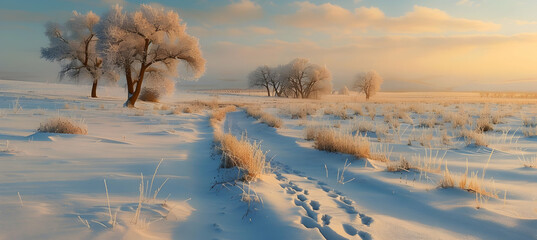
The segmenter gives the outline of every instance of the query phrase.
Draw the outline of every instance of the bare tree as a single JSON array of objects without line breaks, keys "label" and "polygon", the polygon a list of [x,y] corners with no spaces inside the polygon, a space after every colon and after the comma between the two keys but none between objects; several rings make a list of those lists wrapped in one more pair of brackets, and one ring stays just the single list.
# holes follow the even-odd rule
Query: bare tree
[{"label": "bare tree", "polygon": [[133,12],[126,12],[117,5],[106,14],[98,34],[100,40],[100,47],[105,54],[105,61],[110,67],[124,71],[128,92],[128,98],[124,106],[133,107],[140,94],[144,80],[151,81],[160,86],[170,86],[166,81],[161,81],[163,75],[169,78],[178,76],[177,69],[181,63],[190,70],[194,78],[200,77],[205,72],[205,60],[200,49],[198,39],[187,34],[186,27],[175,11],[167,11],[162,8],[155,8],[149,5],[142,4],[138,10]]},{"label": "bare tree", "polygon": [[275,81],[276,74],[275,76],[275,71],[268,66],[267,65],[263,65],[258,67],[248,75],[249,83],[249,87],[255,88],[256,87],[262,87],[266,89],[268,97],[269,96],[271,96],[271,88],[276,80]]},{"label": "bare tree", "polygon": [[298,58],[291,61],[289,64],[283,65],[278,68],[279,76],[279,81],[282,86],[282,92],[285,96],[297,98],[309,98],[331,93],[332,89],[332,82],[331,75],[328,68],[309,63],[309,59]]},{"label": "bare tree", "polygon": [[95,32],[95,27],[99,21],[99,17],[91,11],[84,15],[74,11],[72,17],[63,25],[56,23],[47,23],[45,35],[49,38],[49,47],[41,48],[41,57],[49,61],[56,61],[61,64],[60,79],[62,79],[66,76],[76,80],[87,77],[93,81],[91,95],[91,97],[97,97],[96,91],[99,79],[104,75],[108,78],[116,81],[118,77],[111,72],[103,72],[102,64],[103,60],[96,51],[96,47],[98,39]]},{"label": "bare tree", "polygon": [[383,80],[379,74],[375,71],[374,70],[370,70],[369,72],[363,73],[358,74],[355,80],[354,87],[356,89],[360,92],[364,93],[366,96],[366,100],[369,100],[370,97],[376,94],[380,89],[381,83],[382,85]]}]

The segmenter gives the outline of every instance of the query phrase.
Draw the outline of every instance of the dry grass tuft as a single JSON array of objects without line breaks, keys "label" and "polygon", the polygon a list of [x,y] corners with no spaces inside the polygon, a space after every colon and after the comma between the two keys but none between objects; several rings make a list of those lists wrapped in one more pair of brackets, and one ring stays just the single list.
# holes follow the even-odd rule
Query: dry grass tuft
[{"label": "dry grass tuft", "polygon": [[447,166],[447,161],[445,165],[445,170],[443,174],[443,178],[441,179],[439,183],[439,187],[444,188],[452,188],[455,186],[455,182],[452,175],[449,170]]},{"label": "dry grass tuft", "polygon": [[250,116],[271,127],[279,128],[283,126],[283,121],[279,118],[278,117],[268,113],[264,112],[258,107],[247,107],[246,109],[246,113]]},{"label": "dry grass tuft", "polygon": [[75,134],[86,135],[88,131],[87,132],[87,127],[85,124],[76,122],[71,119],[64,117],[58,117],[52,118],[47,120],[46,122],[41,124],[37,131],[42,132],[56,133],[71,134]]},{"label": "dry grass tuft", "polygon": [[477,146],[484,146],[484,147],[488,146],[488,143],[486,139],[484,134],[482,133],[469,130],[461,130],[460,134],[461,135],[459,136],[464,138],[467,145],[475,144]]},{"label": "dry grass tuft", "polygon": [[397,162],[391,162],[387,163],[386,168],[387,166],[387,171],[390,172],[406,171],[408,172],[412,167],[410,163],[402,156],[401,156],[399,161]]},{"label": "dry grass tuft", "polygon": [[358,136],[354,136],[349,133],[340,133],[333,129],[327,128],[318,128],[314,130],[311,128],[306,128],[306,138],[313,139],[314,141],[314,147],[319,150],[330,152],[336,152],[348,154],[352,155],[358,158],[367,158],[371,156],[370,147],[370,143],[366,137]]},{"label": "dry grass tuft", "polygon": [[[478,195],[482,198],[498,198],[498,195],[494,188],[488,187],[484,179],[486,170],[491,159],[492,155],[494,151],[492,151],[479,179],[477,172],[472,172],[470,178],[468,178],[468,160],[466,164],[466,169],[465,173],[459,176],[458,180],[457,187],[466,191],[476,193],[476,197]],[[444,173],[443,179],[439,183],[439,187],[444,188],[455,188],[455,181],[452,174],[449,172],[446,162],[446,167]]]},{"label": "dry grass tuft", "polygon": [[258,178],[262,175],[265,174],[270,167],[268,162],[266,160],[266,154],[260,148],[260,144],[256,142],[250,143],[243,134],[240,140],[235,137],[231,134],[224,134],[220,142],[220,149],[222,152],[222,167],[226,168],[237,167],[245,172],[243,173],[242,180],[246,181],[252,181]]},{"label": "dry grass tuft", "polygon": [[537,127],[527,127],[523,129],[523,133],[525,137],[533,137],[537,136]]},{"label": "dry grass tuft", "polygon": [[434,128],[437,123],[437,117],[435,115],[431,114],[426,118],[420,118],[419,121],[419,126],[422,127],[430,128]]},{"label": "dry grass tuft", "polygon": [[476,122],[476,129],[474,129],[478,132],[483,132],[492,131],[493,129],[493,125],[490,118],[486,116],[481,116]]},{"label": "dry grass tuft", "polygon": [[347,112],[345,108],[337,108],[329,107],[324,109],[324,114],[327,115],[332,115],[338,117],[342,120],[352,119],[353,117],[347,114]]},{"label": "dry grass tuft", "polygon": [[372,132],[374,128],[374,126],[372,122],[366,121],[360,121],[355,123],[352,129],[354,130],[352,131],[358,131],[356,132],[363,133]]},{"label": "dry grass tuft", "polygon": [[300,105],[293,105],[286,107],[288,108],[281,109],[281,112],[284,114],[290,115],[292,119],[305,119],[308,117],[306,116],[314,115],[317,111],[319,108],[319,106],[311,104],[302,104]]}]

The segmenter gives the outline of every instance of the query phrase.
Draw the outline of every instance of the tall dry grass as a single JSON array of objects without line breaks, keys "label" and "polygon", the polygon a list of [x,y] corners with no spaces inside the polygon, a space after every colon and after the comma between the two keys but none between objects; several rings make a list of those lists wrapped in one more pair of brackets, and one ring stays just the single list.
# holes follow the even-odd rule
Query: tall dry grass
[{"label": "tall dry grass", "polygon": [[444,188],[452,188],[457,187],[463,190],[474,193],[480,197],[491,198],[498,198],[498,194],[494,187],[486,183],[484,177],[485,179],[486,170],[490,162],[492,155],[494,151],[492,151],[485,166],[484,167],[480,178],[478,172],[472,172],[468,178],[468,160],[466,163],[466,169],[465,173],[458,176],[454,175],[448,170],[446,161],[445,170],[443,174],[443,178],[439,182],[439,187]]},{"label": "tall dry grass", "polygon": [[358,158],[369,158],[371,155],[370,144],[367,138],[357,135],[353,135],[349,133],[342,133],[330,128],[313,128],[309,127],[311,128],[306,128],[306,139],[312,139],[314,142],[314,147],[319,150],[330,152],[336,152],[348,154],[352,155]]},{"label": "tall dry grass", "polygon": [[222,152],[222,167],[228,168],[233,167],[237,167],[243,171],[242,180],[247,181],[252,181],[258,178],[262,175],[266,173],[270,166],[266,158],[266,153],[261,150],[260,144],[255,141],[250,143],[244,135],[239,139],[229,133],[225,133],[221,139],[220,144],[220,149]]}]

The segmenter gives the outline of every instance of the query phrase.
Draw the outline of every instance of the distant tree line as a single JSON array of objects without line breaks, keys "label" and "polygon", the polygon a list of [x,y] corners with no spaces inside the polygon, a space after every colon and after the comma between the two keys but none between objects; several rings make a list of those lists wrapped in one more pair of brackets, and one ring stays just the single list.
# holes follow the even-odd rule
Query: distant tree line
[{"label": "distant tree line", "polygon": [[271,67],[264,65],[258,67],[248,75],[249,87],[258,87],[265,88],[268,96],[272,96],[298,98],[313,98],[332,93],[332,80],[330,71],[325,67],[310,63],[308,59],[301,58],[297,58],[286,64],[280,65],[276,67]]},{"label": "distant tree line", "polygon": [[[263,65],[258,67],[248,75],[249,88],[261,88],[266,90],[267,96],[271,96],[297,98],[315,98],[332,93],[332,79],[330,71],[325,67],[310,63],[308,59],[301,58],[297,58],[288,63],[274,67]],[[365,95],[367,100],[379,90],[383,80],[376,71],[372,70],[367,72],[358,74],[353,81],[352,88]],[[348,96],[349,90],[345,85],[340,92]]]}]

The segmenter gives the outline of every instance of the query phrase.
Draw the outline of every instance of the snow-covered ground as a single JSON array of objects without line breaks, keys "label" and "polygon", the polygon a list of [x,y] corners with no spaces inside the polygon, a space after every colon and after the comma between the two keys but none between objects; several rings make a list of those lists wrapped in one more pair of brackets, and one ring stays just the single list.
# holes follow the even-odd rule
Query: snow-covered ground
[{"label": "snow-covered ground", "polygon": [[[324,109],[342,108],[357,97],[331,96],[321,100],[298,100],[267,98],[251,92],[239,94],[232,92],[179,92],[157,104],[138,101],[136,110],[122,107],[126,94],[123,88],[98,88],[99,99],[88,99],[89,86],[11,81],[0,81],[0,239],[537,239],[537,137],[525,137],[523,123],[537,117],[537,101],[533,99],[483,99],[473,93],[382,93],[374,99],[383,103],[359,105],[377,109],[372,121],[364,107],[365,116],[353,115],[353,119],[343,120],[336,116],[324,114]],[[241,108],[228,114],[223,124],[224,131],[258,141],[270,160],[272,172],[249,184],[220,182],[233,171],[219,168],[220,158],[213,142],[213,130],[209,123],[210,112],[171,114],[174,106],[195,100],[258,105],[265,111],[281,117],[285,126],[276,130],[248,116]],[[389,155],[392,162],[404,158],[415,165],[428,164],[428,169],[388,172],[385,163],[360,159],[344,154],[323,152],[315,149],[312,142],[304,140],[304,128],[315,125],[330,126],[336,131],[351,132],[360,122],[369,122],[374,130],[366,134],[374,151]],[[501,112],[502,120],[483,136],[488,146],[468,145],[459,135],[460,131],[442,120],[449,113],[468,113],[472,123],[476,121],[486,108],[493,115]],[[495,197],[486,197],[456,188],[449,189],[437,188],[447,166],[456,179],[468,169]],[[68,117],[87,125],[88,135],[39,133],[35,130],[47,119],[58,116]],[[286,112],[292,106],[318,106],[314,114],[304,119],[292,119]],[[397,119],[400,127],[390,128],[383,115],[405,108],[410,119]],[[438,123],[431,128],[417,126],[434,117]],[[247,195],[260,201],[243,201]]]}]

